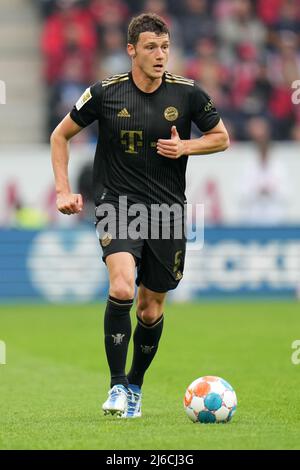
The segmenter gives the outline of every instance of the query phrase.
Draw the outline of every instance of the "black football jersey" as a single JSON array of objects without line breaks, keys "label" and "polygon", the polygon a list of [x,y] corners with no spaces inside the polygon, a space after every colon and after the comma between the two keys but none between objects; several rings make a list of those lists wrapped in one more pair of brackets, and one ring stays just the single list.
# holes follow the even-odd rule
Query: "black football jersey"
[{"label": "black football jersey", "polygon": [[101,196],[105,193],[105,201],[117,201],[119,196],[126,195],[129,203],[160,204],[164,203],[170,205],[176,203],[183,204],[185,200],[185,175],[188,158],[186,154],[177,159],[171,159],[157,154],[156,147],[158,139],[171,139],[171,127],[175,125],[181,139],[185,140],[190,138],[192,121],[204,133],[218,124],[220,118],[210,97],[192,80],[165,72],[160,87],[151,93],[142,92],[134,83],[131,72],[127,72],[98,82],[88,88],[77,102],[70,114],[71,118],[81,127],[86,127],[97,119],[99,130],[99,136],[95,154],[93,178],[95,205],[101,203]]}]

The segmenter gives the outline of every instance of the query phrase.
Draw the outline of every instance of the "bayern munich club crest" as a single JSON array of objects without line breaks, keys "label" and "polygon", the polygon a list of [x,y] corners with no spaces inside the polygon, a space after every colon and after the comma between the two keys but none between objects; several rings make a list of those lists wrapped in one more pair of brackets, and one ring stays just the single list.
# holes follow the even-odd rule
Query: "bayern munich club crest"
[{"label": "bayern munich club crest", "polygon": [[102,237],[100,241],[100,242],[102,246],[102,247],[106,247],[107,246],[111,243],[112,239],[112,235],[109,233],[105,233]]},{"label": "bayern munich club crest", "polygon": [[164,114],[165,119],[169,121],[175,121],[178,117],[179,114],[177,109],[174,107],[170,106],[165,109]]}]

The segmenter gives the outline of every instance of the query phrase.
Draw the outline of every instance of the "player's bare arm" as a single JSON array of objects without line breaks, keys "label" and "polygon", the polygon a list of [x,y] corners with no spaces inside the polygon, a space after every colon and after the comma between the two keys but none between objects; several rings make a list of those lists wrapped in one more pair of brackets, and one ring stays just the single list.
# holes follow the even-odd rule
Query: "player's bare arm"
[{"label": "player's bare arm", "polygon": [[195,139],[185,140],[181,140],[175,125],[171,127],[171,139],[159,139],[157,143],[157,153],[168,158],[176,159],[184,155],[202,155],[220,152],[226,150],[229,146],[229,137],[226,129],[221,119],[218,124],[210,130],[204,133],[202,137]]},{"label": "player's bare arm", "polygon": [[50,143],[51,141],[51,155],[52,163],[55,179],[55,184],[57,196],[56,204],[58,209],[61,213],[69,215],[78,213],[82,210],[83,202],[81,194],[74,194],[71,189],[68,176],[69,146],[69,140],[83,129],[73,121],[69,115],[67,115],[54,130],[51,136]]}]

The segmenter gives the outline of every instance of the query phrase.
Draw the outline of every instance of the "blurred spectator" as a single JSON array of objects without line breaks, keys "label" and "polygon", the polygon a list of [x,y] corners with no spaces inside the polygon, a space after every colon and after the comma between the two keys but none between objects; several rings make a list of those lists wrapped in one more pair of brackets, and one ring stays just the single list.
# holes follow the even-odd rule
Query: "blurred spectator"
[{"label": "blurred spectator", "polygon": [[19,185],[14,181],[10,181],[4,191],[5,203],[5,214],[4,221],[5,225],[23,229],[40,229],[46,226],[48,222],[47,212],[28,204],[24,204],[23,199],[20,194]]},{"label": "blurred spectator", "polygon": [[236,52],[238,60],[233,66],[232,73],[232,103],[235,108],[242,108],[246,97],[249,93],[253,86],[258,69],[258,52],[256,46],[250,42],[243,42],[238,45]]},{"label": "blurred spectator", "polygon": [[208,177],[196,190],[194,195],[192,199],[194,202],[192,212],[192,221],[194,228],[197,220],[196,213],[196,204],[204,204],[204,218],[205,226],[221,224],[223,221],[222,200],[218,183],[213,177]]},{"label": "blurred spectator", "polygon": [[[60,78],[54,83],[49,92],[49,107],[50,111],[49,116],[49,135],[61,120],[70,110],[85,90],[90,84],[86,79],[82,69],[82,60],[78,54],[74,54],[66,58],[62,70]],[[92,126],[84,131],[91,136],[96,127]]]},{"label": "blurred spectator", "polygon": [[41,14],[44,18],[50,15],[55,10],[56,6],[56,0],[35,0],[36,3],[39,8]]},{"label": "blurred spectator", "polygon": [[[247,124],[250,118],[259,116],[264,118],[271,122],[272,118],[269,108],[270,108],[270,101],[273,89],[267,74],[267,68],[264,62],[258,63],[254,72],[254,76],[245,81],[244,87],[242,86],[243,93],[239,92],[237,93],[238,99],[236,102],[235,117],[235,126],[236,138],[239,140],[248,140],[249,136],[247,132]],[[273,138],[274,137],[274,132],[270,129]],[[234,93],[234,87],[233,89],[233,95]]]},{"label": "blurred spectator", "polygon": [[137,14],[139,14],[141,7],[141,1],[139,0],[126,0],[126,2],[125,2],[129,9],[132,16],[134,16]]},{"label": "blurred spectator", "polygon": [[92,16],[95,23],[98,35],[98,40],[101,46],[101,42],[106,30],[117,29],[117,28],[124,34],[126,34],[127,28],[127,23],[129,16],[129,11],[125,1],[119,0],[115,0],[110,2],[106,0],[91,0],[89,10]]},{"label": "blurred spectator", "polygon": [[300,65],[300,54],[298,41],[296,33],[291,32],[284,32],[278,36],[277,45],[277,50],[268,55],[268,65],[270,78],[274,84],[285,84],[290,87],[293,81],[299,79]]},{"label": "blurred spectator", "polygon": [[220,62],[218,53],[217,44],[215,40],[211,38],[202,38],[197,40],[195,48],[195,57],[194,57],[187,61],[187,66],[185,72],[186,75],[198,82],[209,95],[213,97],[213,100],[216,106],[221,113],[231,106],[228,86],[227,86],[230,75],[229,70]]},{"label": "blurred spectator", "polygon": [[103,35],[102,42],[102,51],[100,63],[100,77],[105,77],[113,75],[122,72],[127,72],[130,68],[130,62],[129,57],[126,51],[126,38],[122,32],[117,28],[112,27],[106,30]]},{"label": "blurred spectator", "polygon": [[58,9],[46,19],[42,35],[42,48],[45,59],[45,76],[48,83],[53,83],[60,78],[65,61],[70,54],[77,53],[82,63],[82,70],[87,81],[91,79],[93,68],[93,64],[95,53],[97,46],[97,40],[94,23],[91,15],[88,10],[79,7],[75,5],[70,7],[66,0],[60,0],[58,3]]},{"label": "blurred spectator", "polygon": [[228,18],[231,14],[233,8],[233,4],[231,0],[214,0],[213,5],[213,14],[219,24],[221,22],[226,18]]},{"label": "blurred spectator", "polygon": [[238,140],[246,140],[248,137],[245,127],[248,121],[251,117],[259,115],[269,119],[269,114],[268,110],[272,91],[272,86],[267,75],[267,70],[264,62],[260,62],[258,55],[258,51],[254,44],[245,42],[240,44],[237,49],[237,56],[239,59],[233,66],[231,70],[232,75],[231,104],[234,112],[233,119],[236,130],[236,136]]},{"label": "blurred spectator", "polygon": [[230,15],[222,21],[218,23],[218,35],[220,42],[222,60],[229,65],[233,63],[236,59],[235,52],[240,44],[244,43],[246,39],[247,42],[252,44],[258,49],[262,47],[266,38],[266,29],[262,22],[255,16],[252,4],[250,0],[231,0],[231,6]]},{"label": "blurred spectator", "polygon": [[255,144],[258,152],[256,161],[248,162],[240,178],[239,183],[239,198],[241,214],[240,221],[246,224],[257,225],[276,225],[284,223],[287,217],[288,202],[290,193],[289,186],[289,181],[286,168],[283,161],[272,157],[270,153],[271,138],[270,127],[267,120],[260,118],[252,118],[249,122],[248,129],[249,137]]},{"label": "blurred spectator", "polygon": [[46,214],[39,209],[34,207],[26,206],[19,202],[15,208],[15,223],[13,224],[16,228],[28,230],[39,230],[47,226],[48,222],[48,218],[47,218]]},{"label": "blurred spectator", "polygon": [[273,118],[274,138],[285,140],[290,137],[291,129],[295,120],[295,114],[296,110],[291,98],[291,85],[300,75],[300,57],[297,45],[297,38],[295,34],[291,32],[285,32],[279,37],[278,46],[278,52],[272,54],[269,58],[269,75],[273,85],[273,89],[270,104],[270,111]]},{"label": "blurred spectator", "polygon": [[246,94],[245,94],[243,102],[241,104],[241,109],[246,116],[249,117],[256,115],[263,115],[267,118],[269,117],[268,114],[269,104],[271,96],[272,90],[272,86],[268,76],[268,72],[267,67],[265,62],[257,62],[252,78],[251,82]]},{"label": "blurred spectator", "polygon": [[208,4],[207,0],[185,0],[184,5],[184,12],[180,20],[181,30],[182,28],[183,44],[185,54],[189,57],[195,55],[195,45],[200,38],[214,37],[215,33],[215,25],[213,19],[208,13]]},{"label": "blurred spectator", "polygon": [[265,24],[269,26],[274,24],[278,21],[281,7],[286,0],[257,0],[257,13],[259,17]]},{"label": "blurred spectator", "polygon": [[286,0],[280,4],[281,6],[277,20],[274,24],[274,28],[275,32],[280,33],[286,31],[290,31],[298,35],[298,41],[300,38],[300,5],[299,0]]}]

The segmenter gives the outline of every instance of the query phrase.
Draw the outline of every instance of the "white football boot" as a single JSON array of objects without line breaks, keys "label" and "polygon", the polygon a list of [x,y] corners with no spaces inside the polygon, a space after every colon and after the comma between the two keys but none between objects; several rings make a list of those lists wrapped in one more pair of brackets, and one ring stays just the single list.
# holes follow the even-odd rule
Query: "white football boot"
[{"label": "white football boot", "polygon": [[110,415],[115,415],[120,418],[124,413],[127,413],[128,393],[128,389],[124,386],[122,384],[118,384],[113,386],[108,393],[108,399],[103,403],[102,408],[105,415],[112,414]]},{"label": "white football boot", "polygon": [[127,410],[122,414],[122,418],[138,418],[142,416],[141,410],[142,398],[142,394],[141,390],[137,385],[129,384],[128,389],[128,395]]}]

